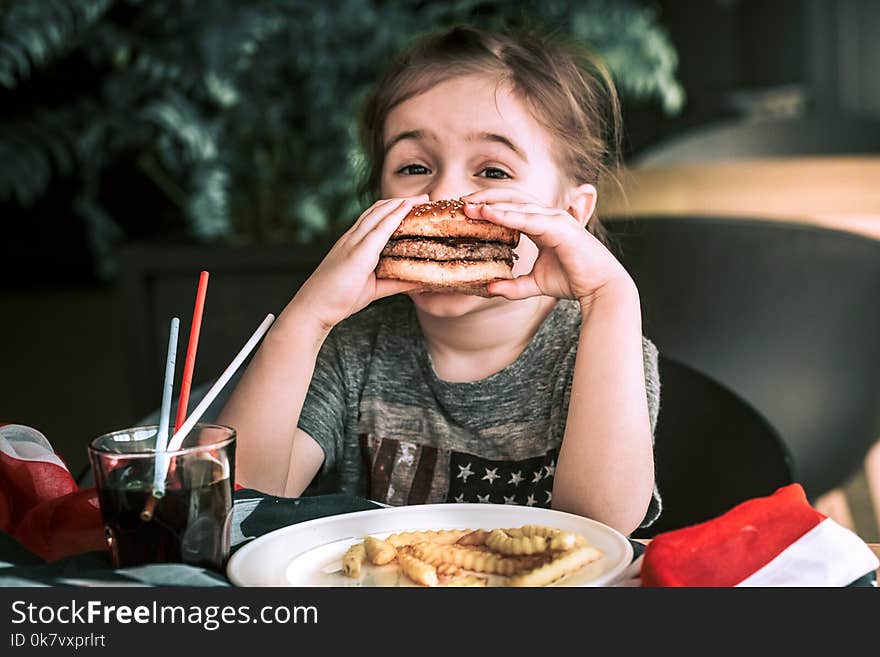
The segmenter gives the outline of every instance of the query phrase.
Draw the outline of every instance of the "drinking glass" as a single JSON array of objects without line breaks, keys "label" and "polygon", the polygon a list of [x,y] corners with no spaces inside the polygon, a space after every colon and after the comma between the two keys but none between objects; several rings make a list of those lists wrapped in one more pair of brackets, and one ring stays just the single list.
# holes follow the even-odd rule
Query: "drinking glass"
[{"label": "drinking glass", "polygon": [[[89,458],[94,474],[109,549],[114,568],[153,563],[176,562],[199,566],[222,572],[230,551],[230,534],[232,518],[236,432],[231,427],[209,424],[196,424],[176,451],[155,452],[158,426],[139,426],[105,434],[94,439],[89,446]],[[156,465],[165,472],[164,491],[153,493]]]}]

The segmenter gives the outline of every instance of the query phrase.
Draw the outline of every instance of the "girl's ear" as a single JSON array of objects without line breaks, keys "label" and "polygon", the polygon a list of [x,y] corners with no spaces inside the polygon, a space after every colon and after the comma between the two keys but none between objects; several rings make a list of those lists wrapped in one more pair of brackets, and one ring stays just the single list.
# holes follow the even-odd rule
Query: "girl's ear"
[{"label": "girl's ear", "polygon": [[567,205],[567,210],[582,226],[586,227],[595,210],[597,201],[597,190],[592,184],[586,183],[570,190]]}]

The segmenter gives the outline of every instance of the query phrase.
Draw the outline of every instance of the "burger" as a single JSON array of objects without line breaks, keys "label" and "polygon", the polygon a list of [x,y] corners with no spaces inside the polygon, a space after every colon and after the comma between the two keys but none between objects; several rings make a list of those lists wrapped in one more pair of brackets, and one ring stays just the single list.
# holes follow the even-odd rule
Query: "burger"
[{"label": "burger", "polygon": [[422,284],[422,291],[452,292],[488,296],[485,286],[493,281],[512,278],[512,267],[516,256],[513,251],[521,238],[518,231],[483,220],[468,218],[464,213],[464,203],[459,200],[442,200],[414,206],[393,234],[381,253],[376,272],[378,278],[393,279]]}]

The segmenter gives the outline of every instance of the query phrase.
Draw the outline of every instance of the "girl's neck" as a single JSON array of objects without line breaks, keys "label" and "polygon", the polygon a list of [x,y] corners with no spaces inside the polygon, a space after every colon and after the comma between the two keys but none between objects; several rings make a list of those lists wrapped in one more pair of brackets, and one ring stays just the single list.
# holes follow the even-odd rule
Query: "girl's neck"
[{"label": "girl's neck", "polygon": [[488,377],[513,363],[527,346],[555,305],[557,300],[550,297],[533,297],[528,299],[503,303],[487,307],[463,317],[448,318],[432,316],[416,309],[418,319],[436,373],[441,379],[451,382],[475,381]]}]

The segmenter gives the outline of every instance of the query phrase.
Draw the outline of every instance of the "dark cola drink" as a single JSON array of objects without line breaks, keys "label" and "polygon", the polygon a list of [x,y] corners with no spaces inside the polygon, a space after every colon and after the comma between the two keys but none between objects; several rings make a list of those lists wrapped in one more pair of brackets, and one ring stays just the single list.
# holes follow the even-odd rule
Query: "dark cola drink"
[{"label": "dark cola drink", "polygon": [[153,476],[152,461],[144,460],[122,464],[108,473],[103,485],[98,487],[102,513],[113,565],[118,568],[149,563],[178,562],[222,572],[230,550],[230,534],[232,515],[232,480],[228,471],[225,477],[220,464],[210,459],[188,459],[184,465],[170,470],[164,495],[159,499],[154,498],[151,491]]}]

